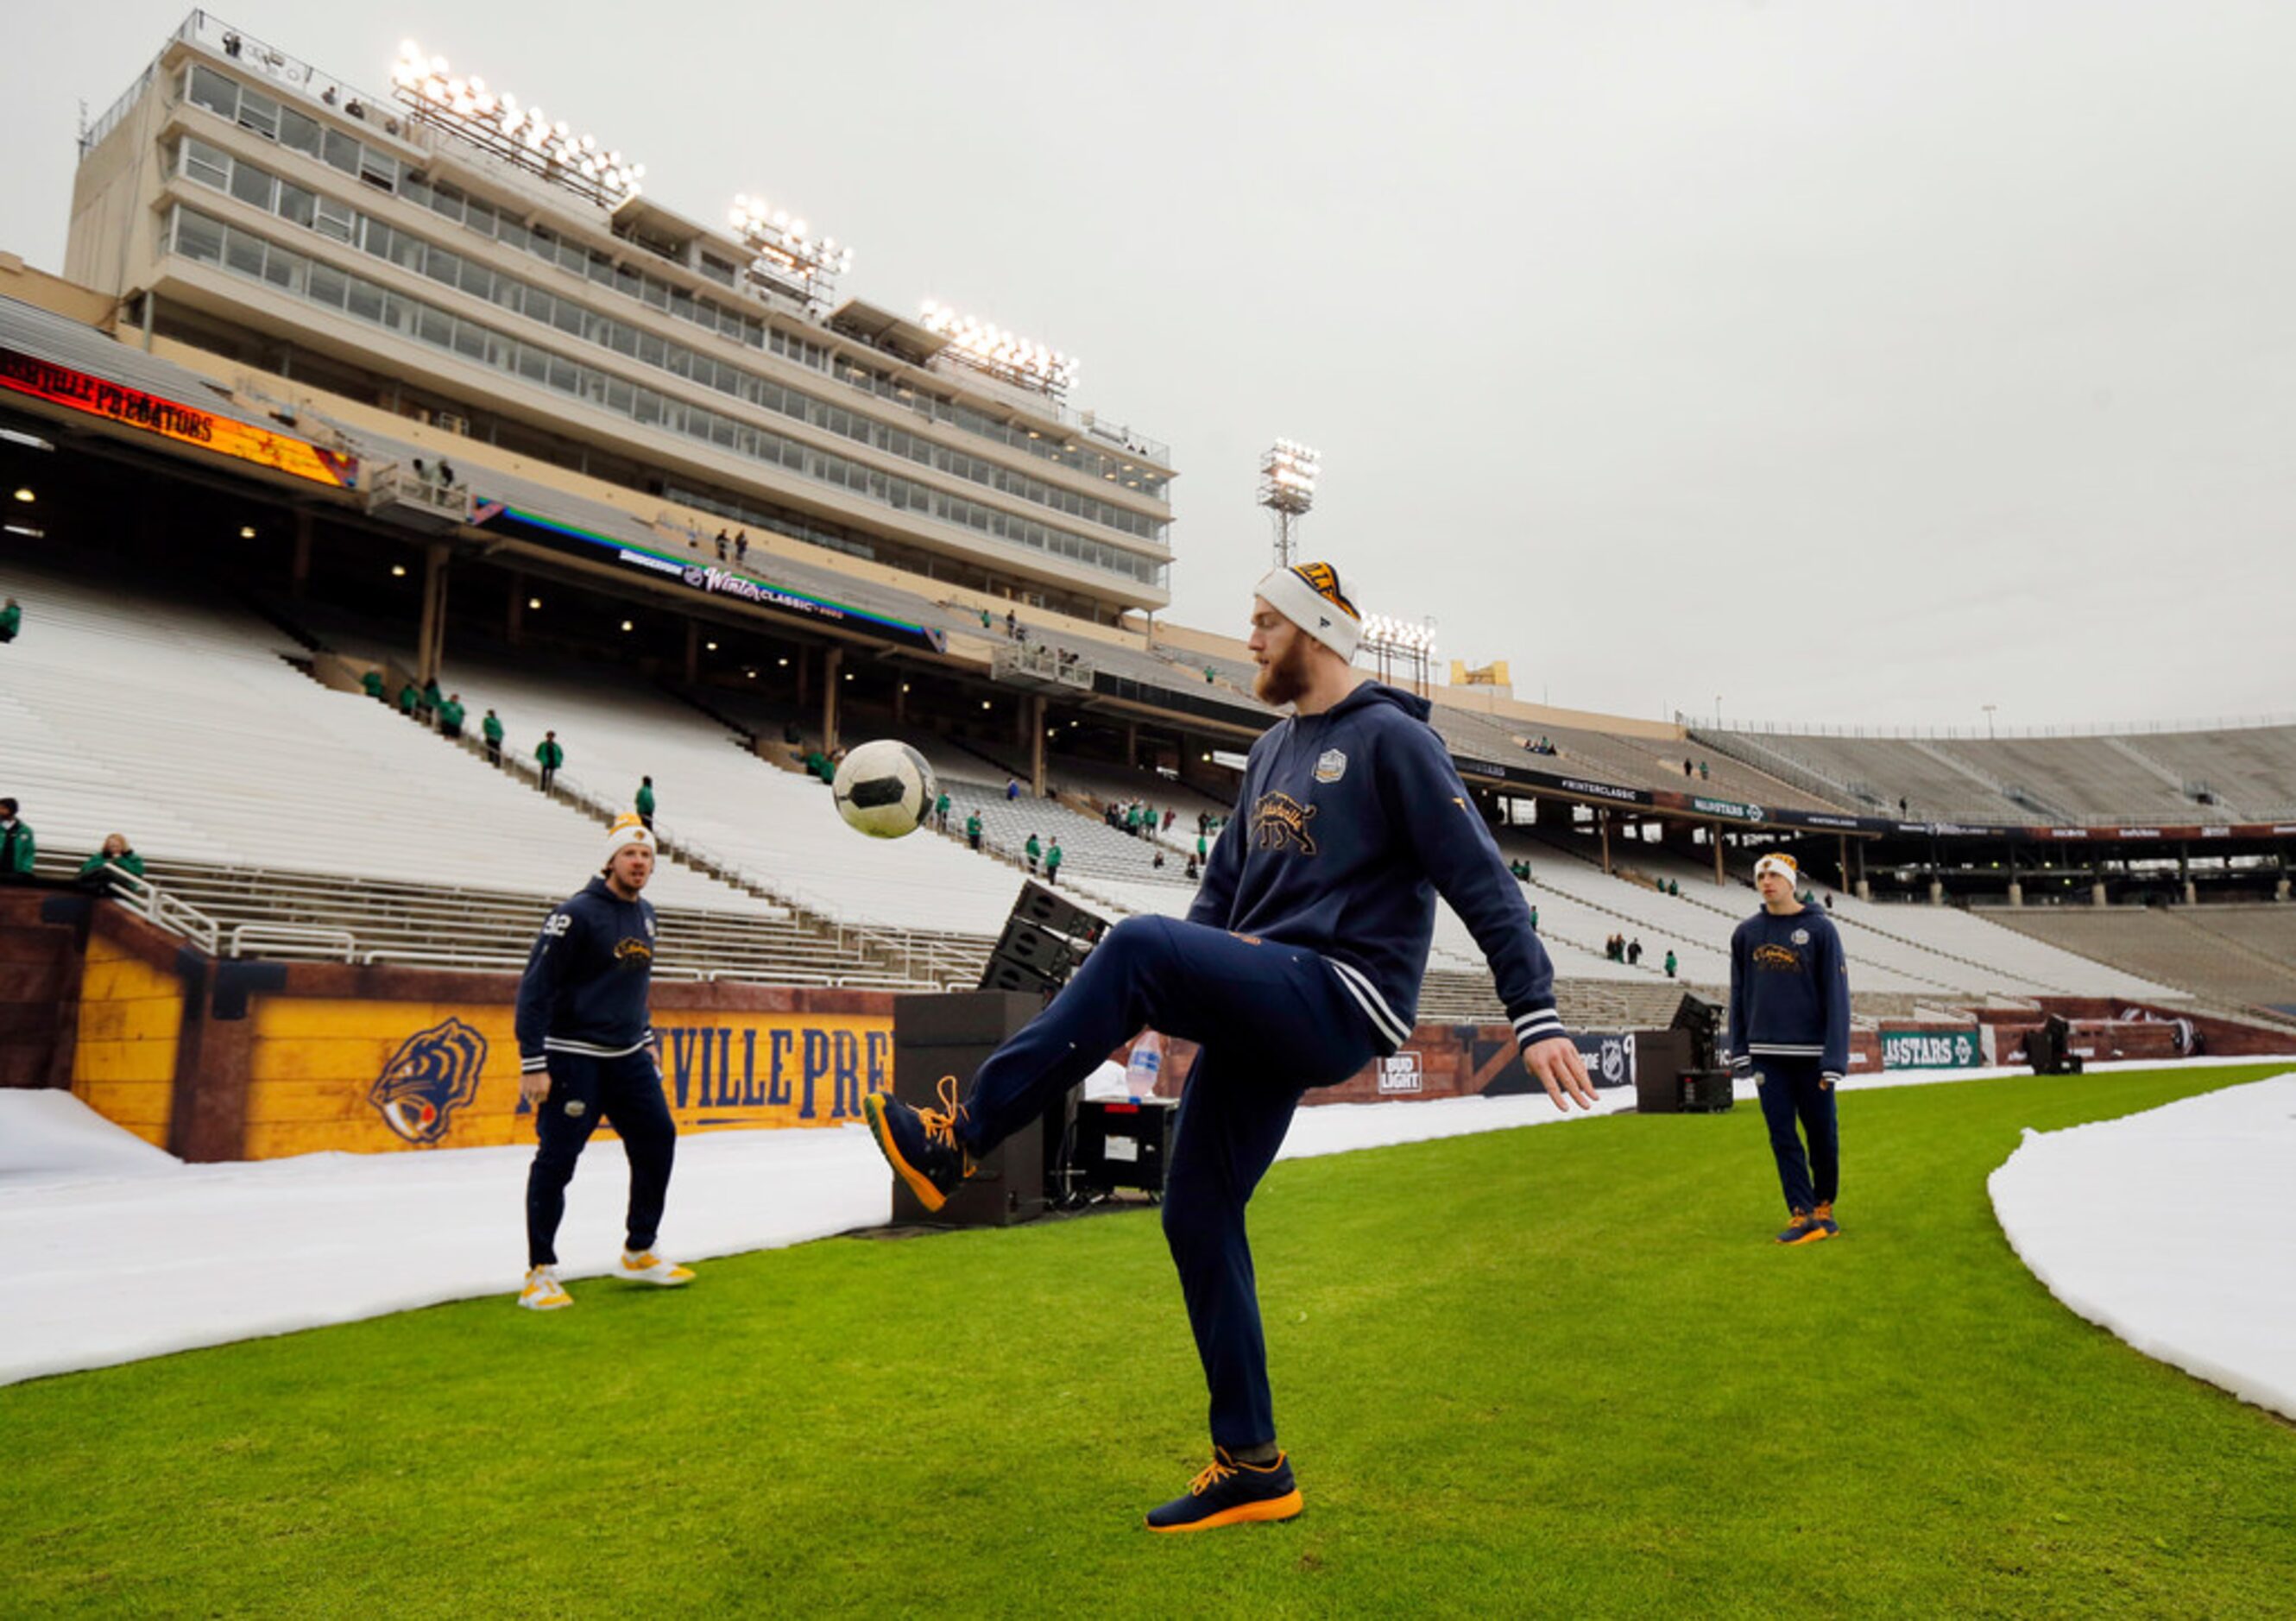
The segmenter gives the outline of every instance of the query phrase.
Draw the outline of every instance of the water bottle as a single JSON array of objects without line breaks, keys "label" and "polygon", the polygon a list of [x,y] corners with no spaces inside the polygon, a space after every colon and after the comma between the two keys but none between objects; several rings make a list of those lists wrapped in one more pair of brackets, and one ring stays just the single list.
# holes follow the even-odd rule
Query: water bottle
[{"label": "water bottle", "polygon": [[1160,1073],[1161,1059],[1160,1038],[1153,1033],[1145,1033],[1135,1044],[1130,1052],[1126,1070],[1126,1082],[1130,1097],[1136,1102],[1153,1095]]}]

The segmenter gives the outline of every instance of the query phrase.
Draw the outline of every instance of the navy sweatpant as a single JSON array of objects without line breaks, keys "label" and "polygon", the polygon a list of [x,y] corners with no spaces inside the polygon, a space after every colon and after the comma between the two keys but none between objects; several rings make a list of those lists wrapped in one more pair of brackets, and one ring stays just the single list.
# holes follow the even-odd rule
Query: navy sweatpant
[{"label": "navy sweatpant", "polygon": [[[1754,1054],[1751,1063],[1760,1079],[1759,1098],[1788,1209],[1806,1211],[1835,1199],[1839,1181],[1839,1150],[1834,1088],[1823,1082],[1819,1060]],[[1809,1140],[1807,1160],[1796,1122]]]},{"label": "navy sweatpant", "polygon": [[1119,1046],[1146,1027],[1201,1044],[1183,1093],[1164,1195],[1162,1220],[1209,1387],[1211,1439],[1231,1449],[1257,1446],[1275,1438],[1253,1268],[1245,1231],[1244,1207],[1280,1147],[1303,1092],[1349,1079],[1376,1053],[1368,1020],[1317,953],[1162,918],[1134,917],[1114,928],[1044,1013],[1000,1047],[975,1073],[959,1132],[969,1150],[984,1153],[1092,1073]]},{"label": "navy sweatpant", "polygon": [[651,1049],[613,1058],[594,1058],[553,1051],[546,1054],[551,1089],[536,1113],[538,1150],[530,1167],[527,1191],[527,1221],[530,1265],[555,1265],[554,1237],[563,1214],[565,1191],[584,1147],[603,1116],[622,1139],[631,1174],[626,1233],[628,1249],[642,1253],[655,1243],[673,1163],[676,1131]]}]

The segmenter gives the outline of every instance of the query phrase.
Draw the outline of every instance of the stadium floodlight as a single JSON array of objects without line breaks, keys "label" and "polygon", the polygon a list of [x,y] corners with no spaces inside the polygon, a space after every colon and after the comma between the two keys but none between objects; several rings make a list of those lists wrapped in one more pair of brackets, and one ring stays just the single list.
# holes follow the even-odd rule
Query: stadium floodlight
[{"label": "stadium floodlight", "polygon": [[1257,503],[1270,512],[1275,527],[1275,557],[1277,568],[1289,567],[1295,560],[1295,534],[1300,520],[1312,509],[1321,469],[1320,453],[1299,442],[1278,438],[1261,457]]},{"label": "stadium floodlight", "polygon": [[1378,613],[1365,615],[1358,654],[1369,656],[1382,682],[1387,682],[1398,673],[1406,676],[1414,691],[1424,695],[1431,682],[1431,669],[1436,660],[1434,619],[1414,621]]},{"label": "stadium floodlight", "polygon": [[1078,359],[930,299],[922,303],[919,324],[946,340],[948,357],[1013,384],[1061,400],[1075,383],[1081,364]]},{"label": "stadium floodlight", "polygon": [[425,53],[415,41],[406,40],[391,72],[394,96],[408,107],[412,119],[430,124],[610,210],[640,193],[644,165],[628,162],[619,151],[602,148],[593,135],[575,134],[565,121],[551,121],[538,106],[522,106],[512,94],[490,90],[483,78],[452,76],[446,57]]},{"label": "stadium floodlight", "polygon": [[825,307],[832,299],[836,277],[852,266],[853,251],[832,237],[814,237],[807,221],[770,207],[765,199],[738,194],[729,210],[729,225],[753,257],[748,268],[751,279],[769,288],[785,292],[813,307]]}]

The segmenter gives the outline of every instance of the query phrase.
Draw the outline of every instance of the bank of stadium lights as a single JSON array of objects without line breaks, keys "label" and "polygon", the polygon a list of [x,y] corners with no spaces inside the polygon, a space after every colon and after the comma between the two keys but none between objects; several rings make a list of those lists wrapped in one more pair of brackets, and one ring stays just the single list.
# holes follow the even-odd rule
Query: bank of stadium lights
[{"label": "bank of stadium lights", "polygon": [[1295,561],[1296,532],[1300,521],[1311,510],[1320,476],[1320,453],[1300,443],[1280,438],[1261,456],[1257,503],[1270,512],[1275,527],[1275,556],[1277,568],[1290,567]]},{"label": "bank of stadium lights", "polygon": [[1380,681],[1390,684],[1400,674],[1413,691],[1425,696],[1431,682],[1431,670],[1435,659],[1435,633],[1432,620],[1409,621],[1382,614],[1365,616],[1358,651],[1370,657]]},{"label": "bank of stadium lights", "polygon": [[947,347],[941,352],[950,358],[1007,381],[1061,400],[1075,383],[1081,364],[1078,358],[951,308],[929,299],[922,305],[918,324],[946,340]]},{"label": "bank of stadium lights", "polygon": [[729,211],[729,225],[754,256],[749,267],[751,278],[808,303],[825,306],[832,302],[836,277],[852,266],[853,250],[831,237],[814,238],[807,221],[770,207],[765,200],[738,194]]},{"label": "bank of stadium lights", "polygon": [[602,148],[592,135],[574,132],[565,121],[552,121],[539,107],[522,105],[512,93],[491,90],[482,78],[452,76],[447,58],[427,54],[412,40],[404,42],[391,73],[394,94],[417,120],[429,122],[610,210],[640,193],[644,166],[627,161],[619,151]]}]

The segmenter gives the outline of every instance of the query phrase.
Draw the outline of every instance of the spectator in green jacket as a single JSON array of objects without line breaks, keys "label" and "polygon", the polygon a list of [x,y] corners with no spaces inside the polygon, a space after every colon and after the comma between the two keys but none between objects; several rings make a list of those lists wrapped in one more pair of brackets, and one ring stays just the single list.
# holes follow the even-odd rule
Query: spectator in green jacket
[{"label": "spectator in green jacket", "polygon": [[369,668],[361,677],[362,687],[369,697],[380,700],[386,700],[385,681],[380,669]]},{"label": "spectator in green jacket", "polygon": [[16,599],[10,595],[0,608],[0,643],[11,643],[17,638],[20,626],[22,616],[21,607]]},{"label": "spectator in green jacket", "polygon": [[643,823],[649,831],[652,830],[656,800],[651,776],[642,776],[641,783],[635,797],[635,807]]},{"label": "spectator in green jacket", "polygon": [[443,736],[451,741],[458,741],[462,734],[463,725],[466,710],[457,692],[447,697],[440,705],[439,713],[439,729]]},{"label": "spectator in green jacket", "polygon": [[444,700],[438,680],[433,676],[424,683],[418,699],[418,710],[426,724],[430,724],[443,705]]},{"label": "spectator in green jacket", "polygon": [[1033,875],[1037,872],[1043,851],[1038,836],[1032,832],[1026,840],[1024,850],[1029,871]]},{"label": "spectator in green jacket", "polygon": [[982,821],[977,811],[969,815],[965,826],[966,838],[970,847],[978,853],[982,847]]},{"label": "spectator in green jacket", "polygon": [[12,798],[0,798],[0,882],[29,881],[37,851],[33,830],[19,817],[19,802]]},{"label": "spectator in green jacket", "polygon": [[564,749],[556,741],[554,730],[545,732],[545,740],[537,747],[536,757],[540,774],[540,787],[546,794],[552,789],[556,773],[564,764]]},{"label": "spectator in green jacket", "polygon": [[1663,966],[1665,974],[1670,980],[1677,977],[1678,964],[1676,954],[1670,947],[1664,957]]},{"label": "spectator in green jacket", "polygon": [[1058,869],[1063,859],[1063,853],[1056,834],[1045,854],[1045,876],[1047,885],[1056,885]]},{"label": "spectator in green jacket", "polygon": [[946,831],[953,799],[947,792],[942,790],[938,797],[934,809],[935,826],[938,831]]},{"label": "spectator in green jacket", "polygon": [[504,734],[503,725],[494,708],[490,707],[482,722],[481,730],[489,762],[499,767],[501,761],[501,747]]},{"label": "spectator in green jacket", "polygon": [[415,716],[421,697],[420,690],[410,678],[402,687],[398,695],[398,707],[402,715],[411,718]]},{"label": "spectator in green jacket", "polygon": [[1530,926],[1535,933],[1538,927],[1538,908],[1535,904],[1529,906],[1529,915]]},{"label": "spectator in green jacket", "polygon": [[114,888],[113,872],[124,872],[138,878],[144,876],[144,866],[122,833],[114,832],[107,835],[99,852],[90,856],[79,870],[76,879],[78,883],[101,894],[109,894]]}]

